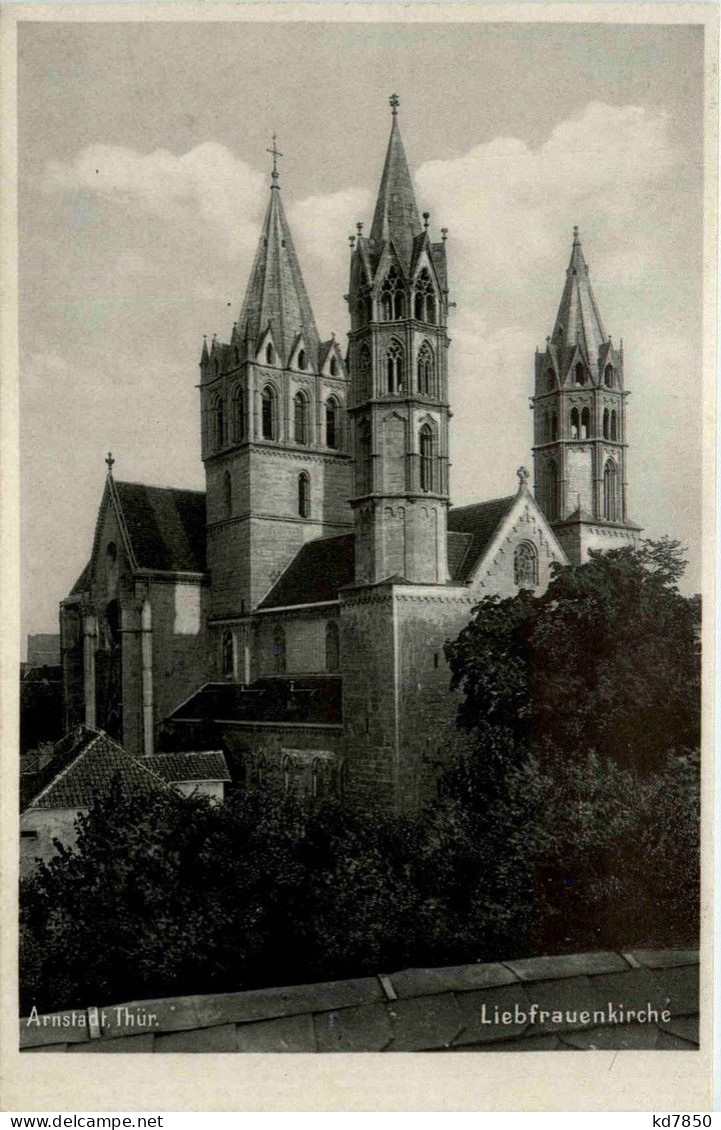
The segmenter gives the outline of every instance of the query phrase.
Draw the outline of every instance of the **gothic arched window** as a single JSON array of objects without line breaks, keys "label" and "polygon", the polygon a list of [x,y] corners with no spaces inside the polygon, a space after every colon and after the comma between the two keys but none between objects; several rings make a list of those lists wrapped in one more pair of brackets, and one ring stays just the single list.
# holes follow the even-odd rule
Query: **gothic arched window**
[{"label": "gothic arched window", "polygon": [[381,292],[381,307],[383,321],[400,320],[403,316],[404,300],[401,280],[395,267],[391,267],[382,285]]},{"label": "gothic arched window", "polygon": [[386,361],[387,373],[387,391],[392,394],[399,393],[402,389],[403,385],[402,372],[403,352],[401,346],[397,341],[392,341],[388,349]]},{"label": "gothic arched window", "polygon": [[436,309],[435,294],[428,269],[424,268],[420,273],[415,283],[414,310],[415,319],[428,323],[435,324],[436,320]]},{"label": "gothic arched window", "polygon": [[308,403],[307,398],[304,392],[298,391],[294,397],[294,438],[296,443],[305,445],[309,442],[308,429],[309,422],[308,417]]},{"label": "gothic arched window", "polygon": [[233,676],[234,672],[234,637],[231,630],[227,629],[222,634],[221,648],[222,652],[221,659],[222,676]]},{"label": "gothic arched window", "polygon": [[603,517],[609,521],[616,521],[618,517],[618,471],[615,463],[609,459],[606,464],[604,469],[603,490]]},{"label": "gothic arched window", "polygon": [[612,410],[610,418],[610,439],[615,442],[618,438],[617,419],[617,414],[615,410]]},{"label": "gothic arched window", "polygon": [[338,365],[336,357],[332,357],[330,361],[329,367],[329,371],[331,376],[338,376]]},{"label": "gothic arched window", "polygon": [[364,399],[371,395],[371,359],[369,350],[367,346],[363,345],[360,352],[358,365],[359,369],[359,398]]},{"label": "gothic arched window", "polygon": [[586,381],[586,372],[585,368],[583,364],[579,362],[576,366],[575,373],[575,380],[577,385],[581,386],[585,385]]},{"label": "gothic arched window", "polygon": [[333,620],[327,621],[325,632],[325,667],[327,672],[334,673],[339,670],[340,662],[339,633],[338,621]]},{"label": "gothic arched window", "polygon": [[558,472],[555,460],[550,460],[546,465],[544,469],[543,482],[543,509],[548,519],[552,521],[558,517],[559,506],[558,493]]},{"label": "gothic arched window", "polygon": [[608,408],[605,408],[603,415],[603,438],[607,439],[610,438],[610,414]]},{"label": "gothic arched window", "polygon": [[337,449],[339,445],[339,405],[335,398],[331,395],[326,402],[325,411],[326,447],[333,449]]},{"label": "gothic arched window", "polygon": [[261,417],[262,435],[264,439],[272,440],[277,438],[277,400],[275,391],[270,385],[266,385],[262,391],[261,396]]},{"label": "gothic arched window", "polygon": [[370,421],[364,418],[359,422],[358,429],[358,490],[360,494],[369,493],[372,489],[372,480],[371,431]]},{"label": "gothic arched window", "polygon": [[579,439],[580,423],[578,409],[574,407],[571,411],[570,416],[570,437],[573,439]]},{"label": "gothic arched window", "polygon": [[234,388],[232,403],[233,441],[237,443],[241,442],[245,436],[245,397],[243,388],[238,384]]},{"label": "gothic arched window", "polygon": [[431,492],[434,487],[434,437],[433,430],[429,423],[424,423],[420,430],[419,437],[420,463],[420,486],[422,491]]},{"label": "gothic arched window", "polygon": [[583,407],[581,415],[580,439],[588,439],[590,435],[590,411],[588,407]]},{"label": "gothic arched window", "polygon": [[274,348],[271,342],[268,342],[265,353],[266,363],[272,365],[275,361],[275,353]]},{"label": "gothic arched window", "polygon": [[223,494],[225,514],[226,517],[230,517],[232,513],[232,481],[230,472],[226,469],[223,479]]},{"label": "gothic arched window", "polygon": [[531,543],[523,541],[517,546],[514,555],[514,582],[520,588],[535,588],[538,583],[538,559],[535,547]]},{"label": "gothic arched window", "polygon": [[214,450],[219,450],[223,445],[223,433],[224,429],[223,410],[223,402],[221,396],[217,394],[212,403],[212,441]]},{"label": "gothic arched window", "polygon": [[605,368],[604,373],[604,382],[607,387],[614,387],[614,370],[612,365],[608,364]]},{"label": "gothic arched window", "polygon": [[307,358],[306,351],[301,348],[298,355],[298,368],[304,371],[307,367]]},{"label": "gothic arched window", "polygon": [[307,519],[310,515],[310,480],[307,472],[301,472],[298,478],[298,515]]},{"label": "gothic arched window", "polygon": [[286,671],[286,642],[285,631],[281,625],[276,625],[273,632],[272,646],[273,664],[273,668],[276,674],[284,674]]},{"label": "gothic arched window", "polygon": [[430,396],[435,395],[434,362],[434,358],[432,350],[428,342],[424,342],[419,352],[417,366],[418,390],[421,395],[426,395]]}]

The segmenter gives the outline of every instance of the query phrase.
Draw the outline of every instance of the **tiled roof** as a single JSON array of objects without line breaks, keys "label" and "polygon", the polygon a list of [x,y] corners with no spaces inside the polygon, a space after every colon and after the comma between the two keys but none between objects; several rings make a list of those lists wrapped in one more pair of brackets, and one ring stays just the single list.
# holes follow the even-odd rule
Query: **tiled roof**
[{"label": "tiled roof", "polygon": [[398,125],[398,118],[394,113],[391,131],[370,236],[376,252],[385,243],[392,242],[406,270],[410,267],[415,236],[423,232],[411,177]]},{"label": "tiled roof", "polygon": [[338,675],[308,675],[304,676],[276,676],[258,679],[248,686],[229,683],[209,683],[204,685],[170,715],[167,722],[215,721],[220,722],[291,722],[330,725],[339,725],[342,721],[342,678]]},{"label": "tiled roof", "polygon": [[[164,781],[102,732],[82,727],[71,736],[74,740],[63,753],[64,767],[59,768],[56,758],[45,768],[52,771],[51,782],[38,792],[30,804],[30,808],[55,809],[77,809],[89,807],[95,796],[107,792],[113,780],[118,777],[127,791],[147,791],[167,787]],[[70,750],[74,757],[66,758]]]},{"label": "tiled roof", "polygon": [[195,751],[179,753],[168,753],[142,757],[142,764],[168,783],[175,783],[193,781],[229,781],[230,777],[223,752],[217,751]]},{"label": "tiled roof", "polygon": [[[465,555],[457,563],[458,573],[452,573],[452,579],[457,582],[464,582],[468,580],[474,567],[482,555],[502,520],[508,512],[517,497],[513,495],[507,497],[450,509],[448,516],[449,546],[449,567],[451,559],[451,535],[462,533],[470,536],[470,543]],[[460,544],[454,547],[454,556],[460,555]]]},{"label": "tiled roof", "polygon": [[89,588],[91,573],[91,562],[89,561],[85,566],[72,588],[70,594],[71,595],[78,593],[84,592]]},{"label": "tiled roof", "polygon": [[156,570],[203,573],[206,567],[205,493],[199,491],[157,487],[114,480],[114,487],[120,504],[133,551],[138,567]]},{"label": "tiled roof", "polygon": [[340,588],[354,581],[354,535],[350,533],[311,541],[302,546],[288,567],[258,607],[263,609],[336,600]]},{"label": "tiled roof", "polygon": [[[139,1001],[102,1011],[100,1031],[92,1038],[88,1026],[62,1022],[70,1013],[53,1013],[46,1024],[19,1023],[21,1050],[138,1052],[463,1052],[603,1050],[697,1050],[699,1045],[699,953],[694,950],[636,950],[625,953],[607,951],[438,968],[420,968],[341,981],[267,988],[221,994]],[[137,1017],[154,1015],[153,1030],[138,1034]],[[650,1012],[641,1023],[639,1009]]]},{"label": "tiled roof", "polygon": [[240,339],[247,337],[253,350],[257,349],[261,338],[269,324],[283,366],[288,364],[291,352],[291,346],[301,328],[310,356],[317,359],[319,350],[319,337],[312,309],[282,202],[280,188],[275,184],[271,189],[269,202],[259,243],[236,330],[236,336]]}]

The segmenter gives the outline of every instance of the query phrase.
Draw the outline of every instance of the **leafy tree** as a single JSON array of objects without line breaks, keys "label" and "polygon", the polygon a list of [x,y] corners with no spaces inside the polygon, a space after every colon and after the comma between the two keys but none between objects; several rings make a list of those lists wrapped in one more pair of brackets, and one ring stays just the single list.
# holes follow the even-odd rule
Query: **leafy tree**
[{"label": "leafy tree", "polygon": [[663,539],[601,553],[592,551],[588,564],[556,568],[553,580],[540,599],[523,592],[510,599],[484,598],[474,611],[474,618],[446,650],[452,672],[452,684],[464,692],[458,723],[491,749],[500,742],[543,751],[548,743],[567,754],[587,748],[647,771],[662,762],[668,750],[692,750],[698,748],[700,721],[699,599],[681,596],[677,586],[685,564],[679,542]]}]

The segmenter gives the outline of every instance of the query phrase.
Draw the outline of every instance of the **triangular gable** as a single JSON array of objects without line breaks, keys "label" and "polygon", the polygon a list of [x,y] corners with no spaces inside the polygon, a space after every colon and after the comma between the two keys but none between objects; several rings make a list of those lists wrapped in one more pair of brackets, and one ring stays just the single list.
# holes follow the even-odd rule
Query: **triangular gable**
[{"label": "triangular gable", "polygon": [[[315,373],[316,358],[311,358],[304,334],[300,331],[296,336],[292,346],[288,362],[288,367],[304,373]],[[302,349],[305,353],[305,368],[301,368],[299,364],[299,356]]]},{"label": "triangular gable", "polygon": [[528,506],[543,540],[555,558],[564,564],[569,564],[566,555],[536,500],[525,485],[517,494],[511,505],[501,519],[496,529],[473,566],[468,576],[468,580],[471,584],[480,579],[487,573],[500,549],[522,513]]},{"label": "triangular gable", "polygon": [[269,343],[273,346],[274,360],[271,364],[277,367],[282,367],[282,360],[279,356],[277,347],[275,342],[270,322],[261,335],[257,344],[255,359],[257,363],[266,364],[270,364],[266,360],[266,350]]},{"label": "triangular gable", "polygon": [[107,475],[105,486],[96,522],[91,556],[88,565],[88,582],[94,576],[104,527],[108,508],[112,508],[120,533],[123,549],[131,571],[135,571],[138,566],[118,495],[112,475]]},{"label": "triangular gable", "polygon": [[[321,343],[319,359],[319,367],[322,375],[334,379],[342,378],[346,376],[344,360],[339,346],[334,337],[329,342]],[[338,370],[335,375],[330,372],[330,364],[333,359],[338,363]]]}]

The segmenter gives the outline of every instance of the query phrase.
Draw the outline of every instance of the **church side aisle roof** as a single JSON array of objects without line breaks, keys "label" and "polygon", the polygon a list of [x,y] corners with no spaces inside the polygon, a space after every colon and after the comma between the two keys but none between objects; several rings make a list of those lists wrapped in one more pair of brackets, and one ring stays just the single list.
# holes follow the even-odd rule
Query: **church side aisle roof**
[{"label": "church side aisle roof", "polygon": [[354,534],[344,534],[312,541],[303,545],[288,567],[258,607],[262,609],[337,600],[339,589],[354,582]]},{"label": "church side aisle roof", "polygon": [[468,546],[464,555],[456,564],[457,572],[450,568],[453,581],[462,582],[468,580],[475,565],[481,557],[499,525],[515,501],[517,496],[512,495],[507,497],[489,500],[462,507],[452,508],[448,514],[449,566],[451,566],[451,539],[461,534],[468,538]]}]

